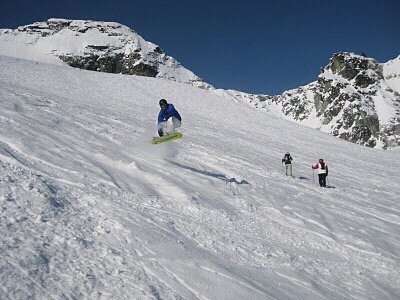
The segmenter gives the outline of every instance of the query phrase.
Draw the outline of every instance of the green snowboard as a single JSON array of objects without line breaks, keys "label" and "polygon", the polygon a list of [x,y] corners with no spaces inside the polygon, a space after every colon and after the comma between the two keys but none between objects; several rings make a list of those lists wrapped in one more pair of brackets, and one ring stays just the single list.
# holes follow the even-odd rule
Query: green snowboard
[{"label": "green snowboard", "polygon": [[164,142],[173,140],[178,139],[182,137],[182,133],[178,132],[175,132],[175,133],[163,136],[164,137],[157,138],[155,138],[149,142],[152,144],[159,144]]}]

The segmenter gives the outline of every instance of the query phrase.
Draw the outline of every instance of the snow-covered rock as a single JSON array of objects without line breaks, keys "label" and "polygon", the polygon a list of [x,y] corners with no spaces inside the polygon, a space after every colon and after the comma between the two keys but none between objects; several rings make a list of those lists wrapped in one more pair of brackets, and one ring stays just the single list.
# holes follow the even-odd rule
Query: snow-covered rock
[{"label": "snow-covered rock", "polygon": [[252,95],[241,93],[235,93],[235,97],[258,107],[272,111],[277,115],[282,115],[287,119],[327,132],[346,140],[362,145],[386,149],[400,145],[400,57],[385,63],[380,63],[373,59],[351,53],[342,52],[334,54],[327,66],[321,70],[318,80],[307,85],[288,91],[276,96],[260,95]]},{"label": "snow-covered rock", "polygon": [[33,24],[19,27],[15,30],[7,29],[0,30],[0,54],[24,59],[28,59],[56,64],[66,63],[71,66],[87,70],[162,78],[191,84],[209,90],[212,86],[204,82],[192,72],[184,67],[175,59],[165,54],[159,46],[144,40],[141,36],[131,29],[118,23],[81,20],[50,19],[45,22],[37,22]]}]

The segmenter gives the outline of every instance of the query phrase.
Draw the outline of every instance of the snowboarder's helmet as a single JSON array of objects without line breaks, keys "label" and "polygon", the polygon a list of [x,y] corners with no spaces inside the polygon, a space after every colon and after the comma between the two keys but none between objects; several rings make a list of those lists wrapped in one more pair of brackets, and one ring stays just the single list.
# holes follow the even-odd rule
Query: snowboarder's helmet
[{"label": "snowboarder's helmet", "polygon": [[160,107],[161,107],[168,104],[166,100],[165,99],[161,99],[159,102]]},{"label": "snowboarder's helmet", "polygon": [[323,162],[324,161],[321,157],[319,160],[319,162]]}]

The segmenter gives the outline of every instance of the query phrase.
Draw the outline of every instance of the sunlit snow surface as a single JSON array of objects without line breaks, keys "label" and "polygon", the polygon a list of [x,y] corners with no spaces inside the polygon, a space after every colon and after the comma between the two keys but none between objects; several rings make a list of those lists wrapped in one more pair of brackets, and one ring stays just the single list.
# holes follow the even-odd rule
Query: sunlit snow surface
[{"label": "sunlit snow surface", "polygon": [[[93,72],[8,58],[0,56],[0,299],[396,299],[400,297],[400,225],[399,150],[384,151],[362,147],[309,128],[276,117],[233,101],[215,91],[207,91],[167,80]],[[148,141],[153,135],[160,97],[171,101],[183,117],[183,139],[158,145],[150,145]],[[323,157],[330,168],[329,189],[318,188],[311,166]],[[284,176],[280,158],[289,150],[294,159],[294,179]]]}]

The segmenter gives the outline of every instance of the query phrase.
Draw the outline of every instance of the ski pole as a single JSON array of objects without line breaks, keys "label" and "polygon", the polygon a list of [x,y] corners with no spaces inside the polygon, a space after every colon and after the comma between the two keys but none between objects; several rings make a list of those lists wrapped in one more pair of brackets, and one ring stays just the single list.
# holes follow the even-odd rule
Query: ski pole
[{"label": "ski pole", "polygon": [[314,173],[314,169],[312,170],[313,174],[313,184],[315,184]]},{"label": "ski pole", "polygon": [[295,177],[293,174],[293,164],[291,161],[291,167],[290,165],[291,171],[290,177],[291,176],[292,178],[296,178]]}]

